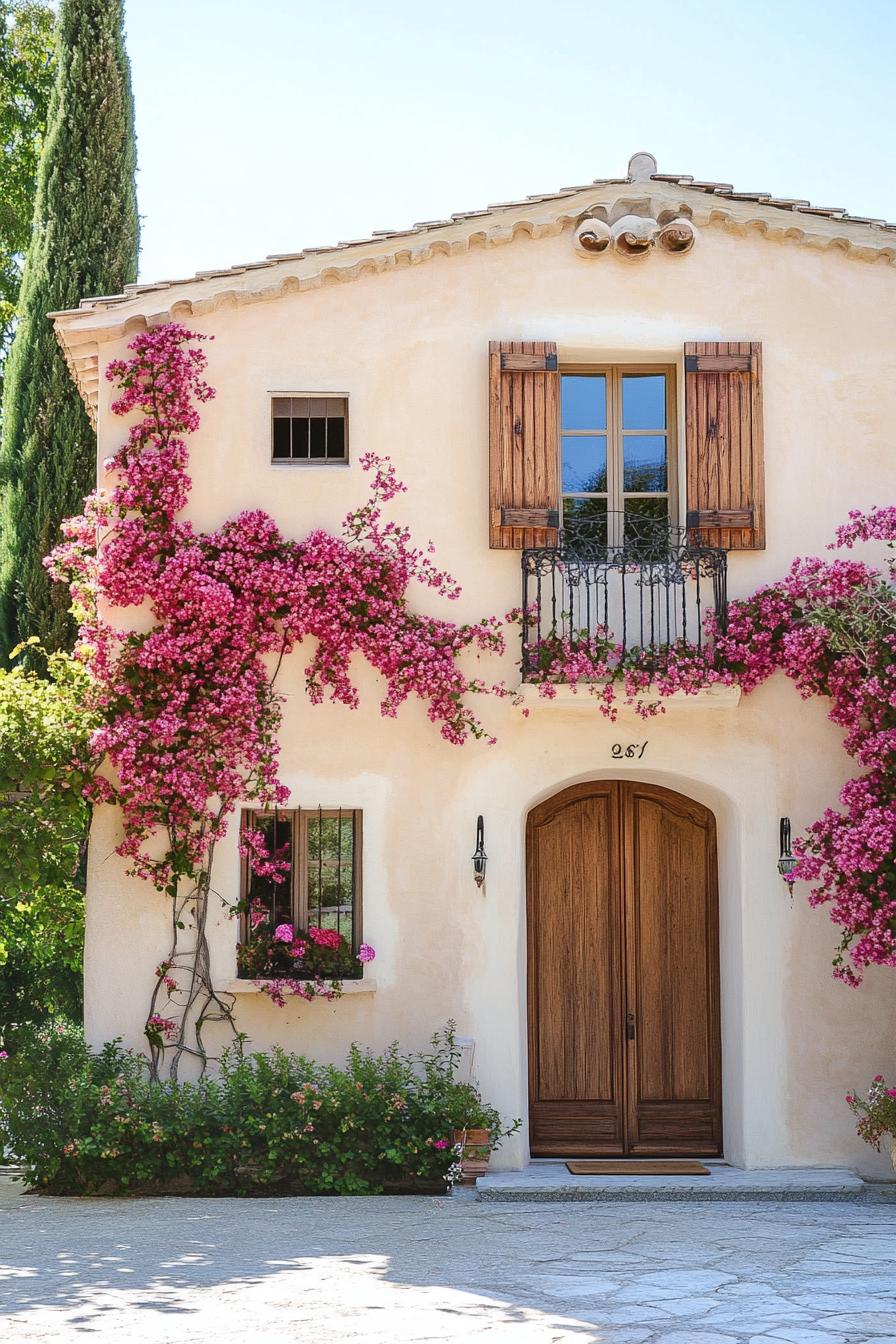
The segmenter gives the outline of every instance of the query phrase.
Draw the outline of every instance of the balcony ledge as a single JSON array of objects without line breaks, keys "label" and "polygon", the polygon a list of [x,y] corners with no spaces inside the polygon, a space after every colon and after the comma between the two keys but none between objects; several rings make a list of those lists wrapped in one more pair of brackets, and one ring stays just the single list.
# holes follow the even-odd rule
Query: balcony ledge
[{"label": "balcony ledge", "polygon": [[[741,700],[741,690],[740,686],[712,685],[692,695],[679,690],[670,696],[661,696],[648,689],[640,698],[649,705],[660,703],[668,709],[724,709],[735,708]],[[589,683],[582,683],[577,687],[562,683],[555,684],[555,697],[545,697],[539,694],[539,684],[524,682],[519,686],[518,693],[525,708],[579,707],[593,711],[596,707],[594,698],[589,692]],[[620,713],[633,712],[620,697],[617,706]]]},{"label": "balcony ledge", "polygon": [[[273,982],[269,980],[258,981],[250,979],[231,979],[224,987],[225,992],[233,994],[254,994],[259,995],[263,993],[261,985]],[[377,984],[375,979],[366,976],[360,980],[346,980],[342,982],[342,996],[376,993]],[[323,1000],[327,1003],[333,1000]]]}]

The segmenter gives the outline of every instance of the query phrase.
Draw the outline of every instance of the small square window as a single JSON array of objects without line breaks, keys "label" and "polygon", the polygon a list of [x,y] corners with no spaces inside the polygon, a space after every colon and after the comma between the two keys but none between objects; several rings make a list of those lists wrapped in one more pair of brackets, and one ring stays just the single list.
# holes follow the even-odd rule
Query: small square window
[{"label": "small square window", "polygon": [[322,395],[274,396],[272,400],[272,462],[311,465],[324,465],[348,462],[347,398]]}]

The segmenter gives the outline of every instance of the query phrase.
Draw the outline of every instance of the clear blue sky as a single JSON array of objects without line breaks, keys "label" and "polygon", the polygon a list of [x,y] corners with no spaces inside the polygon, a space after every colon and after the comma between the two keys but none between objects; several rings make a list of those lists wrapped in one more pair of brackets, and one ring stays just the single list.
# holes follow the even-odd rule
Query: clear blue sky
[{"label": "clear blue sky", "polygon": [[662,172],[678,172],[896,220],[896,35],[896,0],[589,0],[316,0],[129,0],[127,26],[137,111],[140,210],[143,218],[142,279],[157,280],[337,241],[600,177],[622,176],[634,150],[652,151]]}]

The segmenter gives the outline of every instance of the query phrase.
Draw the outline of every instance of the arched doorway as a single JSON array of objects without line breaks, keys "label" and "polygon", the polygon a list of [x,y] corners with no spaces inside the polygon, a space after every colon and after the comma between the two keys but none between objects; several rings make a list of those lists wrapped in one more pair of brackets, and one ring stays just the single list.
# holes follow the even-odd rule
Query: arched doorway
[{"label": "arched doorway", "polygon": [[603,780],[574,785],[531,810],[527,827],[528,994],[530,1145],[532,1155],[721,1154],[721,1058],[719,1008],[718,895],[715,819],[707,807],[664,787],[623,780]]}]

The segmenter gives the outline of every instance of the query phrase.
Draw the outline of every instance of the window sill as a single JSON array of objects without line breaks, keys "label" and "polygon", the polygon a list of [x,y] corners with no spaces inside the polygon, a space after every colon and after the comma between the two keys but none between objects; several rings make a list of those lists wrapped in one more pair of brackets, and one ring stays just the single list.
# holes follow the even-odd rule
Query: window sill
[{"label": "window sill", "polygon": [[271,465],[278,468],[314,468],[314,469],[331,467],[336,468],[348,468],[351,464],[347,459],[307,459],[297,458],[295,459],[271,459]]},{"label": "window sill", "polygon": [[[362,980],[342,980],[342,996],[376,993],[377,984],[374,978],[365,976]],[[250,979],[232,979],[224,987],[225,992],[233,994],[263,994],[260,984],[273,983],[265,980],[260,982]],[[334,1000],[323,1000],[330,1002]]]},{"label": "window sill", "polygon": [[[693,694],[679,691],[670,696],[660,696],[649,690],[642,697],[645,703],[654,704],[659,703],[670,709],[720,709],[737,707],[741,698],[741,688],[737,686],[713,685]],[[589,692],[588,683],[582,683],[576,688],[569,684],[558,683],[553,686],[556,693],[552,698],[539,695],[539,684],[522,683],[517,691],[526,709],[558,707],[568,708],[577,706],[592,710],[596,708],[594,698]],[[617,705],[621,713],[630,708],[620,700]]]}]

